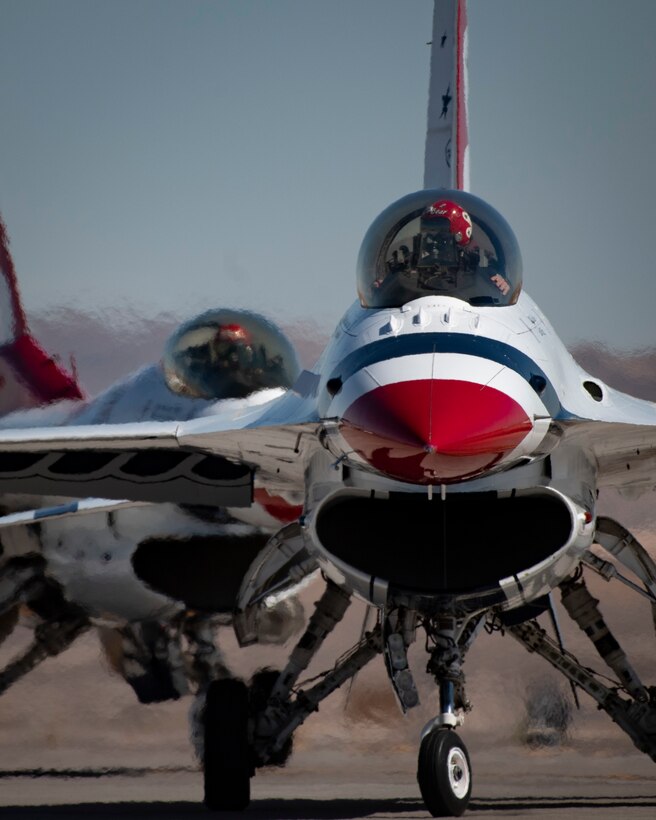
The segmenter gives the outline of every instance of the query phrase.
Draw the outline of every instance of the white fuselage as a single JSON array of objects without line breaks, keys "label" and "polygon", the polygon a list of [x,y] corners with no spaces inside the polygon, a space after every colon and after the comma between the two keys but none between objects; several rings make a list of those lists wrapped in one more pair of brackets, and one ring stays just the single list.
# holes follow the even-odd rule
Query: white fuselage
[{"label": "white fuselage", "polygon": [[[513,561],[486,570],[479,581],[452,591],[459,600],[493,601],[505,607],[516,606],[548,592],[573,570],[593,536],[595,468],[581,452],[560,448],[556,421],[582,414],[589,416],[595,400],[582,384],[591,378],[577,366],[533,301],[524,294],[515,306],[478,308],[450,297],[423,297],[399,308],[365,309],[356,304],[347,312],[314,370],[304,378],[305,396],[285,396],[285,415],[295,401],[305,408],[312,401],[325,427],[324,450],[313,457],[308,472],[304,523],[306,538],[325,572],[375,604],[384,604],[394,588],[396,597],[422,597],[405,571],[398,574],[407,580],[396,585],[387,560],[380,562],[376,555],[395,550],[399,567],[409,560],[408,544],[423,539],[430,554],[432,535],[413,526],[414,508],[399,501],[398,515],[405,523],[390,542],[374,522],[386,515],[374,502],[383,499],[387,508],[397,500],[422,497],[434,505],[467,493],[472,517],[477,515],[477,500],[493,492],[503,505],[509,497],[523,499],[524,509],[516,515],[508,504],[505,520],[471,535],[477,545],[458,544],[457,549],[475,565],[478,553],[502,550],[519,536],[539,541],[539,519],[555,510],[562,512],[562,527],[537,551],[515,547]],[[354,514],[365,515],[371,525],[359,533],[381,543],[366,553],[354,541],[351,555],[344,543]],[[450,594],[449,586],[436,577],[432,594]],[[436,556],[452,548],[435,539]],[[269,409],[267,423],[279,408]],[[423,591],[429,595],[432,585],[427,581]],[[423,553],[415,562],[430,562]]]}]

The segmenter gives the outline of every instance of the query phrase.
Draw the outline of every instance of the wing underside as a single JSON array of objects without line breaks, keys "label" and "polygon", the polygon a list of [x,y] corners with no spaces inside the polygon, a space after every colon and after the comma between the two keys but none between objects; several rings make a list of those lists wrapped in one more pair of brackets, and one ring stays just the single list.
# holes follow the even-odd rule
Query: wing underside
[{"label": "wing underside", "polygon": [[71,497],[96,497],[147,502],[168,502],[238,507],[250,506],[256,481],[270,489],[303,489],[303,471],[309,451],[318,445],[317,423],[217,431],[215,421],[208,418],[185,423],[154,423],[3,431],[0,435],[0,492]]}]

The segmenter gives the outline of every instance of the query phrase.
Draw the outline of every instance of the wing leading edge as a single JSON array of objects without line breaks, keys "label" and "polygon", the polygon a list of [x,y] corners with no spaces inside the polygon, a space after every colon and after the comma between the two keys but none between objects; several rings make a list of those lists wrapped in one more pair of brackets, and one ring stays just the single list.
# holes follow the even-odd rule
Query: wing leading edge
[{"label": "wing leading edge", "polygon": [[575,447],[591,456],[597,467],[597,486],[604,487],[647,489],[656,486],[656,404],[632,396],[610,387],[599,380],[580,370],[580,382],[585,388],[576,385],[576,393],[570,393],[573,416],[556,422],[561,433],[560,446]]}]

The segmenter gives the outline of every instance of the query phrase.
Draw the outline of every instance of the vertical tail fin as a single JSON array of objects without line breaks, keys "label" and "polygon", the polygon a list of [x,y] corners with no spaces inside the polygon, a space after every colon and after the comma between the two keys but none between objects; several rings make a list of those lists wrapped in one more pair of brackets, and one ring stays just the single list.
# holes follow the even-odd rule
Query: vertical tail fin
[{"label": "vertical tail fin", "polygon": [[435,0],[431,54],[427,133],[425,151],[424,188],[444,187],[465,190],[469,190],[469,154],[467,120],[467,75],[466,70],[467,24],[466,0]]},{"label": "vertical tail fin", "polygon": [[9,248],[9,240],[4,223],[0,216],[0,346],[4,346],[26,332],[26,321],[18,293],[15,271]]},{"label": "vertical tail fin", "polygon": [[9,249],[9,241],[4,223],[0,217],[0,415],[19,409],[42,405],[63,399],[81,399],[83,395],[74,377],[66,371],[36,343],[30,334],[20,299],[14,265]]}]

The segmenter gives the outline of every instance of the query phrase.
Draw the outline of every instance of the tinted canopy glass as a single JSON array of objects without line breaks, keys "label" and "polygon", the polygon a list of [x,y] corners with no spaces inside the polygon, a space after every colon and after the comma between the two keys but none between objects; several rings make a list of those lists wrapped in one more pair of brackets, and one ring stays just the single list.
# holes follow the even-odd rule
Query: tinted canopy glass
[{"label": "tinted canopy glass", "polygon": [[473,305],[498,306],[513,304],[518,298],[522,283],[522,265],[518,244],[510,226],[497,211],[477,197],[461,191],[440,189],[415,192],[392,204],[375,220],[363,240],[358,261],[358,290],[361,303],[366,307],[397,307],[422,296],[439,295],[459,298]]},{"label": "tinted canopy glass", "polygon": [[173,334],[166,345],[163,366],[168,386],[177,393],[205,399],[242,398],[258,390],[275,387],[289,388],[294,383],[300,368],[293,346],[278,328],[262,316],[246,311],[220,309],[207,312],[184,324]]}]

